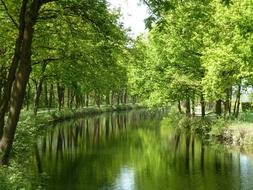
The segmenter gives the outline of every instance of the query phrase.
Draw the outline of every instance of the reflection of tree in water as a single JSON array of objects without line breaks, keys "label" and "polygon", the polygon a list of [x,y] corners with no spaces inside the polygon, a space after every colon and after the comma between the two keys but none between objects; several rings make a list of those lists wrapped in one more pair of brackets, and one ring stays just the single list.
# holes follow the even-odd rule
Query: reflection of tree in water
[{"label": "reflection of tree in water", "polygon": [[183,130],[176,130],[166,124],[162,124],[159,128],[159,119],[152,118],[147,112],[128,113],[114,114],[109,114],[102,116],[83,119],[77,121],[73,123],[62,123],[61,126],[55,126],[55,130],[49,132],[47,136],[41,139],[36,148],[36,155],[37,167],[39,172],[47,172],[51,177],[48,183],[48,188],[59,189],[96,189],[103,188],[108,189],[113,188],[122,171],[122,167],[126,167],[135,173],[132,177],[133,182],[133,188],[149,190],[154,189],[181,189],[186,186],[189,189],[216,189],[219,185],[223,185],[224,189],[235,189],[239,187],[239,182],[235,182],[239,175],[239,170],[236,172],[231,172],[234,164],[238,165],[238,158],[232,157],[232,154],[218,148],[214,149],[205,146],[203,139]]},{"label": "reflection of tree in water", "polygon": [[187,132],[186,139],[185,143],[186,143],[185,147],[186,145],[185,152],[185,167],[187,175],[189,175],[190,171],[189,172],[190,167],[189,169],[190,165],[189,166],[190,162],[189,164],[190,158],[190,134],[191,133]]},{"label": "reflection of tree in water", "polygon": [[205,140],[201,139],[201,171],[203,176],[204,172],[204,163],[205,155],[204,157],[205,153],[205,148],[204,141]]},{"label": "reflection of tree in water", "polygon": [[57,160],[61,158],[64,158],[64,154],[68,154],[79,149],[82,151],[83,146],[87,148],[91,146],[97,147],[100,143],[102,146],[105,141],[110,141],[110,137],[115,138],[113,137],[121,136],[121,134],[126,132],[127,128],[127,125],[131,126],[135,126],[138,121],[142,119],[142,114],[140,114],[138,119],[138,114],[111,114],[101,117],[96,117],[79,120],[76,123],[68,125],[68,123],[61,123],[61,126],[55,126],[53,131],[51,129],[47,136],[40,139],[40,143],[38,144],[41,157],[53,156]]}]

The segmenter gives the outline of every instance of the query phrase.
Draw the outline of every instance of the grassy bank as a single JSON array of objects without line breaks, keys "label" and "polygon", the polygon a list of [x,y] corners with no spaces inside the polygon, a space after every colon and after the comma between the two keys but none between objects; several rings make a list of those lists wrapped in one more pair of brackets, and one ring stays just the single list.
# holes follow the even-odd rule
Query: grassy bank
[{"label": "grassy bank", "polygon": [[108,112],[119,111],[124,111],[128,110],[144,108],[143,106],[136,104],[135,105],[129,104],[122,104],[120,105],[109,106],[103,105],[101,107],[93,106],[76,109],[72,109],[66,108],[68,109],[62,109],[61,111],[52,109],[54,110],[43,109],[39,110],[39,111],[36,117],[34,117],[34,115],[32,111],[25,111],[21,114],[20,123],[25,120],[27,119],[31,120],[36,119],[39,123],[44,123],[44,121],[51,122],[56,122],[85,116],[99,114]]},{"label": "grassy bank", "polygon": [[215,117],[212,113],[205,118],[197,117],[192,117],[190,118],[178,113],[171,112],[168,117],[169,122],[173,123],[173,126],[177,126],[181,128],[187,128],[191,130],[191,132],[196,133],[200,135],[208,141],[211,142],[215,142],[222,143],[233,148],[236,148],[243,152],[250,154],[253,153],[253,113],[241,113],[239,119],[231,118],[227,119]]},{"label": "grassy bank", "polygon": [[70,119],[109,112],[118,111],[122,111],[136,109],[140,109],[144,107],[137,105],[132,105],[128,105],[110,106],[92,107],[80,109],[68,109],[60,111],[51,110],[50,112],[46,110],[40,110],[35,118],[32,112],[26,111],[22,112],[18,126],[13,147],[13,149],[9,165],[8,167],[0,168],[0,190],[33,189],[43,189],[43,186],[39,186],[43,182],[37,181],[44,178],[38,178],[38,172],[36,171],[34,151],[35,147],[38,137],[44,134],[46,130],[51,127],[53,123]]}]

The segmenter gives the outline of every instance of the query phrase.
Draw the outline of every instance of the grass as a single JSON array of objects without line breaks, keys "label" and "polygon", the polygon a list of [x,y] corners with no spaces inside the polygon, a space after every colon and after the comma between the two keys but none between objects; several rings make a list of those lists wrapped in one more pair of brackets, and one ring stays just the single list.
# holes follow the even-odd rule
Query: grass
[{"label": "grass", "polygon": [[240,113],[238,120],[232,117],[228,119],[214,117],[213,113],[209,115],[204,119],[200,117],[187,117],[184,115],[172,111],[167,118],[171,121],[173,126],[177,126],[181,128],[190,128],[192,132],[200,135],[206,139],[210,142],[220,142],[227,145],[231,146],[236,147],[242,151],[248,153],[253,153],[253,112],[244,112]]},{"label": "grass", "polygon": [[[55,109],[50,111],[46,109],[40,109],[38,113],[35,120],[42,121],[54,122],[61,121],[76,118],[85,116],[92,115],[109,112],[118,111],[123,111],[127,110],[144,108],[144,107],[138,104],[132,105],[134,104],[119,104],[121,105],[117,105],[111,106],[103,105],[99,108],[95,106],[86,107],[77,109],[71,109],[67,108],[60,111],[59,111]],[[34,117],[33,112],[34,111],[23,111],[20,117],[20,121],[22,122],[25,120],[31,120],[31,117]]]},{"label": "grass", "polygon": [[253,112],[245,112],[241,113],[239,117],[239,121],[250,123],[252,123],[253,125]]},{"label": "grass", "polygon": [[240,149],[246,152],[252,152],[253,154],[253,123],[237,120],[238,121],[233,121],[229,123],[226,133],[231,135],[232,145],[240,147]]}]

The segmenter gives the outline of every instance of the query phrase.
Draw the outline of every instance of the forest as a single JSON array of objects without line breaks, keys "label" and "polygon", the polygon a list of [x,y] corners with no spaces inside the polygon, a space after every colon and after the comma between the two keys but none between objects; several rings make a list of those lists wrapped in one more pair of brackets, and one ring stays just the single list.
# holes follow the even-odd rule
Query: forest
[{"label": "forest", "polygon": [[[251,127],[253,120],[253,89],[253,1],[246,0],[141,0],[137,3],[147,5],[149,16],[145,20],[146,32],[136,37],[131,36],[131,29],[125,27],[121,20],[122,14],[120,9],[111,9],[108,0],[0,0],[0,180],[6,178],[6,188],[16,183],[11,181],[11,177],[17,171],[25,173],[21,168],[26,166],[19,162],[31,153],[37,138],[46,134],[41,131],[39,125],[47,125],[48,117],[53,118],[57,115],[69,117],[79,114],[93,112],[107,112],[132,109],[161,110],[169,110],[170,118],[174,123],[184,125],[193,125],[201,134],[215,136],[227,142],[232,139],[236,132],[240,135],[239,142],[247,136],[250,150],[253,146],[253,131]],[[24,151],[23,147],[29,147],[29,154]],[[231,131],[229,138],[224,135]],[[234,131],[233,126],[237,127],[238,131]],[[242,125],[243,129],[238,128]]]}]

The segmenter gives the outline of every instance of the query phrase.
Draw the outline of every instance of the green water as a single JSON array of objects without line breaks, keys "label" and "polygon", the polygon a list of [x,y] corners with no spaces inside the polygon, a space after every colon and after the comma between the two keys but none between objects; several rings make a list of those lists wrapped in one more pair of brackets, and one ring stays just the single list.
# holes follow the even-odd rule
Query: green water
[{"label": "green water", "polygon": [[117,114],[115,113],[94,117],[86,118],[64,123],[60,123],[43,138],[39,139],[36,150],[36,165],[38,172],[49,175],[44,180],[43,184],[46,189],[55,190],[170,190],[240,190],[238,189],[248,190],[253,189],[253,161],[248,157],[235,152],[227,151],[224,148],[204,145],[203,141],[197,137],[176,129],[165,121],[161,122],[161,117],[151,115],[144,111],[136,111]]}]

